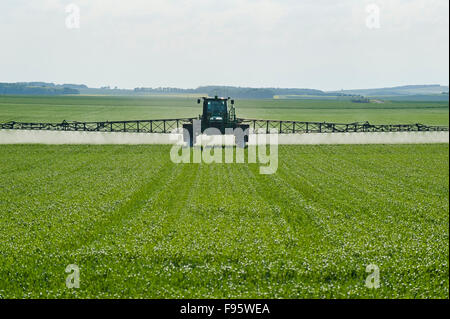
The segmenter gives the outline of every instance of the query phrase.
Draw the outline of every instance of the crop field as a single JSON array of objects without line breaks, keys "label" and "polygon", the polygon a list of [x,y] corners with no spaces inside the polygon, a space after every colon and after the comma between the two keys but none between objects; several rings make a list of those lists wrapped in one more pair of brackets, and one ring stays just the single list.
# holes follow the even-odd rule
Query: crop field
[{"label": "crop field", "polygon": [[[82,96],[46,97],[38,96],[0,96],[0,122],[14,121],[59,122],[64,120],[71,121],[90,121],[156,119],[188,117],[197,117],[202,109],[196,103],[196,98],[176,97],[138,97]],[[449,102],[392,102],[386,101],[382,104],[374,103],[353,103],[347,100],[296,100],[269,99],[265,100],[236,100],[236,116],[244,118],[259,118],[264,119],[351,123],[368,121],[374,124],[402,124],[419,123],[431,125],[448,125],[449,119]]]},{"label": "crop field", "polygon": [[[173,164],[169,157],[170,146],[69,146],[17,145],[0,145],[0,298],[208,298],[248,297],[263,298],[449,298],[449,148],[448,144],[429,145],[279,146],[279,169],[274,175],[259,175],[259,164]],[[80,110],[70,106],[40,112],[38,107],[21,104],[17,106],[19,117],[58,120],[69,115],[73,118],[103,119],[102,107],[88,105]],[[80,267],[80,289],[67,289],[65,267],[74,263]],[[365,286],[368,264],[376,264],[380,270],[380,288],[371,290]],[[446,116],[438,109],[428,117],[439,124]],[[0,118],[12,117],[4,106],[6,98],[0,98]],[[130,106],[129,117],[143,117],[138,112],[147,106]],[[179,106],[173,116],[180,116],[185,106]],[[120,117],[112,110],[108,115]]]},{"label": "crop field", "polygon": [[[367,298],[449,298],[449,144],[426,145],[280,146],[278,170],[274,175],[259,175],[260,164],[175,164],[170,159],[170,146],[54,145],[0,145],[0,298]],[[33,121],[40,122],[124,120],[196,117],[201,111],[194,97],[129,97],[85,96],[48,97],[26,96],[0,96],[0,121]],[[373,123],[420,123],[434,125],[448,125],[449,114],[448,102],[391,102],[363,104],[342,100],[237,100],[237,116],[247,118],[342,122],[369,121]],[[367,265],[376,265],[380,271],[380,288],[371,290],[365,286]],[[80,267],[80,289],[68,289],[65,283],[69,263]]]}]

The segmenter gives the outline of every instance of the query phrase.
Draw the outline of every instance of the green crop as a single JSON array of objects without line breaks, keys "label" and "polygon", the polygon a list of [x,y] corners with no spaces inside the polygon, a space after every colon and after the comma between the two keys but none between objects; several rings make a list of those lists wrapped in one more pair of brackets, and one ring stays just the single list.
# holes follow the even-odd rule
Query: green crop
[{"label": "green crop", "polygon": [[[0,122],[15,121],[60,122],[64,120],[71,121],[101,121],[180,118],[187,117],[197,117],[202,111],[201,107],[196,102],[196,98],[154,97],[83,96],[0,96]],[[368,121],[374,124],[409,124],[420,123],[430,125],[448,125],[449,117],[449,102],[394,102],[386,101],[382,104],[372,103],[353,103],[347,100],[286,100],[268,99],[266,100],[236,100],[236,113],[239,118],[255,118],[279,120],[288,120],[350,123]]]},{"label": "green crop", "polygon": [[[169,156],[170,146],[64,146],[20,145],[0,146],[0,298],[270,298],[449,298],[449,151],[448,144],[436,145],[279,146],[279,169],[274,175],[259,175],[259,164],[173,164]],[[68,289],[65,284],[67,275],[64,270],[71,263],[80,267],[80,289]],[[366,268],[371,263],[380,268],[380,289],[370,289],[365,286]]]}]

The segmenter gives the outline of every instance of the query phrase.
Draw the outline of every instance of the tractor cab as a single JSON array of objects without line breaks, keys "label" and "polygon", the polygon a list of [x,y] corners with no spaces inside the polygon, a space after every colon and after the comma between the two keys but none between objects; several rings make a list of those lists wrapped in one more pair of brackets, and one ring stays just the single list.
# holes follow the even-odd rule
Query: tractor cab
[{"label": "tractor cab", "polygon": [[[216,96],[213,98],[203,97],[203,113],[201,116],[202,122],[206,124],[225,124],[230,122],[235,121],[234,101],[229,98],[220,98]],[[232,107],[228,108],[228,101],[230,100]],[[202,100],[198,99],[198,103],[200,104]]]},{"label": "tractor cab", "polygon": [[[195,143],[196,137],[198,133],[203,134],[209,128],[215,128],[222,134],[231,134],[226,132],[228,128],[233,130],[233,134],[243,134],[234,132],[235,128],[240,128],[244,133],[249,129],[249,125],[242,124],[242,120],[236,118],[236,115],[234,105],[234,100],[230,100],[230,98],[220,98],[216,95],[214,98],[206,97],[197,100],[198,105],[203,102],[203,113],[199,116],[198,120],[201,120],[200,132],[194,131],[194,120],[190,123],[183,124],[183,139],[189,146],[193,146]],[[245,144],[248,140],[248,132],[242,139],[238,138],[239,144],[241,146],[245,146]],[[228,105],[228,101],[230,101],[231,106]],[[213,135],[209,132],[205,133]]]}]

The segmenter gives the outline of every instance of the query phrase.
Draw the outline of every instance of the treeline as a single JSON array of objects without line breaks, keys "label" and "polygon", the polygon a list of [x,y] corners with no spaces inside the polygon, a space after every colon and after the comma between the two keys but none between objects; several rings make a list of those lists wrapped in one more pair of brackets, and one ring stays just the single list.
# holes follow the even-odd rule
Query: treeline
[{"label": "treeline", "polygon": [[195,89],[165,88],[164,87],[154,88],[136,88],[133,90],[137,93],[158,94],[189,94],[193,93],[202,94],[206,94],[209,96],[221,96],[225,97],[229,96],[235,98],[261,99],[268,98],[272,98],[277,95],[302,95],[325,96],[336,96],[336,93],[330,94],[320,90],[312,89],[281,88],[255,88],[245,87],[223,86],[201,86]]},{"label": "treeline", "polygon": [[359,95],[361,96],[356,96],[352,99],[350,100],[354,103],[370,103],[370,99],[366,97]]},{"label": "treeline", "polygon": [[37,82],[22,82],[20,83],[0,83],[0,94],[17,95],[57,95],[76,94],[80,94],[78,88],[88,88],[84,85],[69,84],[57,85],[53,83]]},{"label": "treeline", "polygon": [[188,89],[168,87],[148,88],[143,87],[132,90],[126,89],[112,88],[108,86],[99,88],[91,88],[82,84],[58,84],[42,82],[20,82],[18,83],[0,83],[0,94],[21,95],[55,95],[78,94],[93,94],[116,95],[141,95],[164,94],[192,94],[212,96],[230,97],[240,99],[271,99],[275,96],[304,96],[325,97],[330,96],[334,97],[339,96],[354,96],[351,94],[340,93],[334,92],[326,92],[316,89],[294,88],[259,88],[226,86],[202,86],[192,89]]}]

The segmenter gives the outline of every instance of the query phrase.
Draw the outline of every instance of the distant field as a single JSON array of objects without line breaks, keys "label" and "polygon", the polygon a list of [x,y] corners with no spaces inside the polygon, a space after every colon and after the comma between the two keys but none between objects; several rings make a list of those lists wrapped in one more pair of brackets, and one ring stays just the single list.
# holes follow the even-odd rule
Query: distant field
[{"label": "distant field", "polygon": [[[155,97],[72,96],[58,97],[9,96],[0,96],[0,122],[13,121],[22,121],[82,121],[127,120],[140,119],[155,119],[185,117],[195,117],[201,113],[201,107],[197,105],[195,98]],[[374,123],[406,123],[418,123],[440,125],[448,125],[449,117],[449,102],[386,102],[382,104],[371,103],[367,104],[333,100],[292,100],[274,99],[272,100],[236,100],[237,112],[238,117],[306,121],[325,121],[346,122],[367,121]]]},{"label": "distant field", "polygon": [[[168,146],[0,146],[0,298],[94,297],[101,298],[207,298],[249,297],[298,298],[449,298],[449,147],[445,145],[291,146],[280,147],[279,168],[275,175],[258,175],[259,164],[172,164]],[[80,289],[70,290],[65,287],[65,268],[69,263],[80,266]],[[367,264],[376,264],[380,270],[380,289],[365,288]]]}]

